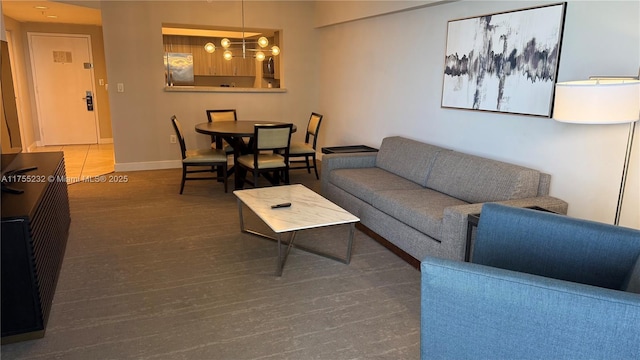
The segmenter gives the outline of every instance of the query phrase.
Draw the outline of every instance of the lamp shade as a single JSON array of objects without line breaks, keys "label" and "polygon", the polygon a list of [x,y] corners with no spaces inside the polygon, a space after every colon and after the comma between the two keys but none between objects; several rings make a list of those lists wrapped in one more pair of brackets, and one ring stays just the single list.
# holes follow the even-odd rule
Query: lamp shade
[{"label": "lamp shade", "polygon": [[613,80],[595,79],[591,80],[574,81],[557,83],[555,89],[555,97],[553,119],[563,122],[582,124],[607,124],[630,123],[640,119],[640,81],[636,80],[619,79]]}]

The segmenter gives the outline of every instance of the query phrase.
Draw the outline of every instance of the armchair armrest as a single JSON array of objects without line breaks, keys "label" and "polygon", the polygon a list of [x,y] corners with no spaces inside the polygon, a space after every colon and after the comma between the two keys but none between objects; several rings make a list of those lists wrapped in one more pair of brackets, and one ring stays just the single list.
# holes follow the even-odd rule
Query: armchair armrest
[{"label": "armchair armrest", "polygon": [[322,165],[321,177],[322,191],[325,192],[326,184],[329,184],[329,177],[332,170],[343,168],[364,168],[375,167],[377,153],[373,152],[369,153],[356,153],[334,154],[327,154],[323,155],[321,163]]},{"label": "armchair armrest", "polygon": [[630,359],[640,357],[640,295],[548,278],[475,264],[430,257],[426,257],[421,264],[422,278],[421,301],[421,359],[451,358],[466,359]]}]

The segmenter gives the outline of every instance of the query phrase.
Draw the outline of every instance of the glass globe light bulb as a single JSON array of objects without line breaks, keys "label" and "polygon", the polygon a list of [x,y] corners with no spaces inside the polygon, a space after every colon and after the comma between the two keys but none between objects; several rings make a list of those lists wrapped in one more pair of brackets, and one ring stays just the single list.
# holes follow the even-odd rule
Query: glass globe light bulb
[{"label": "glass globe light bulb", "polygon": [[215,50],[215,45],[213,43],[209,42],[204,45],[204,46],[205,51],[208,53],[213,53]]},{"label": "glass globe light bulb", "polygon": [[279,47],[274,45],[271,49],[271,51],[272,55],[276,56],[280,54],[280,49]]},{"label": "glass globe light bulb", "polygon": [[226,49],[230,47],[231,43],[231,41],[227,38],[223,38],[221,41],[221,46]]},{"label": "glass globe light bulb", "polygon": [[227,50],[223,53],[223,58],[226,60],[231,60],[233,56],[231,51]]},{"label": "glass globe light bulb", "polygon": [[265,37],[260,37],[258,40],[258,45],[262,48],[267,47],[269,43],[268,39]]},{"label": "glass globe light bulb", "polygon": [[256,60],[261,61],[263,61],[265,59],[265,55],[262,51],[258,51],[257,53],[256,51]]}]

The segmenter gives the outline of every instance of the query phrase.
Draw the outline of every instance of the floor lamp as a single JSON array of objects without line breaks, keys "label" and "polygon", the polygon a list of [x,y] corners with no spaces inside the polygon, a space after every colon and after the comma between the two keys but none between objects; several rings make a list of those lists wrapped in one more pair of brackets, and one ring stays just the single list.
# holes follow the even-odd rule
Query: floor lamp
[{"label": "floor lamp", "polygon": [[589,80],[556,83],[553,117],[556,121],[579,124],[618,124],[629,123],[629,132],[618,200],[614,224],[619,225],[620,215],[629,165],[636,123],[640,118],[640,82],[637,77],[593,77]]}]

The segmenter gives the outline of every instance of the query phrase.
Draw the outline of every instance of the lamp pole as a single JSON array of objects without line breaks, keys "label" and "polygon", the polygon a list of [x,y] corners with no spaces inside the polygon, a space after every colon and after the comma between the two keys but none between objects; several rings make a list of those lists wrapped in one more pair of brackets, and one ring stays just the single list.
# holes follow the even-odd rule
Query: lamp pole
[{"label": "lamp pole", "polygon": [[619,226],[620,217],[623,201],[624,193],[629,166],[635,132],[636,121],[629,123],[629,133],[628,135],[626,151],[622,175],[618,200],[615,217],[614,224]]}]

